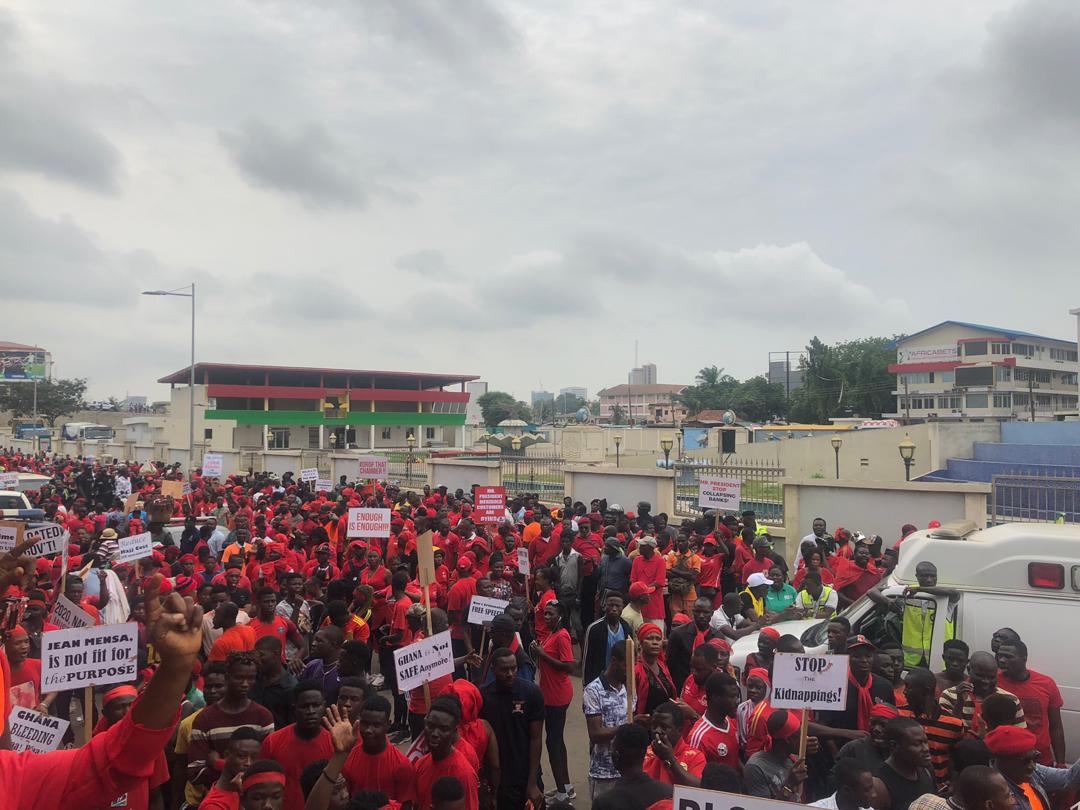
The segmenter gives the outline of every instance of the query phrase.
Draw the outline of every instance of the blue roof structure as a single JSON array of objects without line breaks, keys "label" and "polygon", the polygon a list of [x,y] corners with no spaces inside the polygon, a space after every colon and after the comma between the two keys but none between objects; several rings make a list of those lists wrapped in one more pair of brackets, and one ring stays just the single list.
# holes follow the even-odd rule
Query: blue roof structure
[{"label": "blue roof structure", "polygon": [[1004,336],[1012,340],[1018,338],[1028,338],[1067,343],[1073,343],[1074,341],[1067,339],[1045,336],[1024,331],[1007,329],[981,324],[952,320],[947,320],[912,334],[903,336],[896,343],[919,336],[946,325],[954,325]]}]

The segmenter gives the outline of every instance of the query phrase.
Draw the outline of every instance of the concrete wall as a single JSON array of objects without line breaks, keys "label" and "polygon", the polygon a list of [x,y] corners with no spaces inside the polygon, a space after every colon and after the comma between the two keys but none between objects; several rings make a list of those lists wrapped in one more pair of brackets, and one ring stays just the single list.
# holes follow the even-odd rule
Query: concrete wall
[{"label": "concrete wall", "polygon": [[944,523],[951,520],[968,519],[980,526],[987,526],[986,498],[990,491],[989,484],[954,483],[886,482],[872,483],[845,481],[800,480],[784,479],[785,526],[787,531],[789,555],[797,554],[798,547],[797,538],[809,533],[814,517],[824,517],[832,530],[839,526],[869,534],[880,534],[889,546],[897,539],[902,525],[909,522],[923,529],[934,519]]},{"label": "concrete wall", "polygon": [[606,498],[609,505],[616,503],[631,512],[639,501],[648,501],[652,506],[653,515],[664,512],[671,516],[675,515],[674,502],[674,472],[666,470],[618,469],[612,466],[593,466],[569,465],[564,469],[565,483],[565,493],[575,500],[586,503],[595,498]]},{"label": "concrete wall", "polygon": [[501,460],[469,460],[432,458],[427,460],[428,482],[432,487],[445,486],[452,492],[459,488],[468,492],[474,484],[485,486],[501,486]]},{"label": "concrete wall", "polygon": [[1002,442],[1009,443],[1053,445],[1053,444],[1074,445],[1080,445],[1080,421],[1065,422],[1009,422],[1002,425]]}]

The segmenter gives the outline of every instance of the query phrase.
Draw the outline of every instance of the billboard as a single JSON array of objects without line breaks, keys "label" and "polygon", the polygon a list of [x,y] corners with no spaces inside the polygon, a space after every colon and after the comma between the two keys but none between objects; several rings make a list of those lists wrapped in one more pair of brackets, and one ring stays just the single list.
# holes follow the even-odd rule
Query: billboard
[{"label": "billboard", "polygon": [[29,381],[45,381],[47,372],[47,352],[42,349],[9,349],[0,349],[0,370],[3,382]]}]

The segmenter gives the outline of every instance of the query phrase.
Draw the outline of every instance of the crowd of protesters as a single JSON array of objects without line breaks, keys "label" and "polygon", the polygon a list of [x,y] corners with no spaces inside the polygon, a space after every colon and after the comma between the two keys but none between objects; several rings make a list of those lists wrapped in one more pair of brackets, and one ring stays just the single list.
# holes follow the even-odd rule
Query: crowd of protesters
[{"label": "crowd of protesters", "polygon": [[[826,808],[892,810],[1050,810],[1052,799],[1080,787],[1080,768],[1065,765],[1060,696],[1053,680],[1027,667],[1027,646],[1013,630],[1000,629],[990,651],[974,651],[950,634],[942,662],[928,660],[933,614],[877,590],[896,563],[895,545],[815,520],[790,567],[752,511],[672,522],[643,502],[628,509],[602,500],[546,505],[534,497],[514,498],[496,523],[477,522],[470,493],[443,488],[406,491],[382,482],[340,480],[329,492],[286,475],[183,476],[177,464],[112,464],[10,451],[0,456],[3,469],[49,475],[50,482],[27,495],[48,521],[66,528],[70,547],[53,559],[0,558],[0,583],[5,594],[0,723],[16,705],[92,726],[92,742],[51,754],[0,754],[0,791],[16,808],[87,807],[234,810],[374,810],[381,807],[450,810],[569,808],[582,790],[599,810],[670,807],[673,785],[709,788]],[[41,693],[41,636],[55,629],[49,612],[61,593],[101,624],[137,622],[140,634],[138,679],[98,689],[89,706],[75,693]],[[847,707],[811,716],[805,757],[800,758],[800,716],[769,705],[774,653],[802,651],[799,638],[782,632],[792,618],[828,619],[829,651],[851,657]],[[424,638],[429,631],[451,635],[456,670],[406,694],[396,684],[393,652]],[[880,647],[852,630],[838,611],[865,595],[896,612],[903,637]],[[386,507],[392,514],[389,538],[348,538],[348,509]],[[587,768],[569,760],[564,725],[579,699],[590,747]],[[470,601],[477,595],[506,600],[505,611],[484,627],[467,623]],[[119,539],[149,531],[153,554],[133,563],[118,563]],[[427,589],[418,581],[418,537],[433,532],[435,578]],[[911,593],[950,597],[926,562]],[[757,633],[756,649],[739,669],[731,664],[732,641]],[[554,783],[545,793],[540,764],[545,752]],[[181,496],[162,496],[168,481],[182,481]]]}]

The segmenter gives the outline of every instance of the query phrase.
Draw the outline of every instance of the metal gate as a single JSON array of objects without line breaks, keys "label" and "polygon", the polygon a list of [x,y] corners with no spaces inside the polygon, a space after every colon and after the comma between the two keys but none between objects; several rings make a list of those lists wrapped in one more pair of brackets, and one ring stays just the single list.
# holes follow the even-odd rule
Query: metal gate
[{"label": "metal gate", "polygon": [[565,494],[564,459],[556,456],[528,455],[523,453],[519,455],[509,454],[501,456],[501,479],[508,498],[530,494],[536,494],[541,501],[552,503],[561,502]]},{"label": "metal gate", "polygon": [[767,461],[736,464],[700,464],[685,460],[673,464],[676,474],[676,514],[686,516],[697,516],[704,512],[698,501],[699,489],[699,480],[701,476],[738,479],[741,483],[741,510],[755,510],[758,521],[764,524],[782,525],[784,517],[782,480],[786,470],[775,462]]},{"label": "metal gate", "polygon": [[989,522],[993,524],[1012,522],[1080,523],[1080,478],[1028,475],[997,475],[992,477],[989,499]]}]

